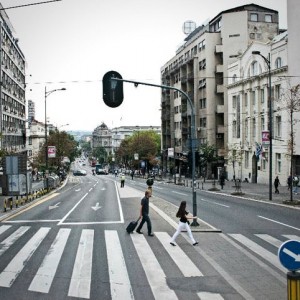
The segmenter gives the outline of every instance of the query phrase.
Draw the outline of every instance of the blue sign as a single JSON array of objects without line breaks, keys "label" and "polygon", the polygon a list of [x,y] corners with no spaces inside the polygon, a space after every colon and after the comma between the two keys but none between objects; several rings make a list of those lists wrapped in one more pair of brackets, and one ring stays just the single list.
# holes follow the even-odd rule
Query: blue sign
[{"label": "blue sign", "polygon": [[299,269],[300,269],[300,241],[293,240],[289,240],[289,241],[284,242],[280,247],[278,251],[278,256],[281,263],[284,267],[291,271],[295,271]]}]

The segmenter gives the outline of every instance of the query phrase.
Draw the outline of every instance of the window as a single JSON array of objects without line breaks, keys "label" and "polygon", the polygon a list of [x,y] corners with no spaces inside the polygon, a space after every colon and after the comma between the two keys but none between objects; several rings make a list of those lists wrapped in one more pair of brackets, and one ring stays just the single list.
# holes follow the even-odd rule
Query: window
[{"label": "window", "polygon": [[255,138],[256,136],[256,120],[254,117],[252,120],[252,137]]},{"label": "window", "polygon": [[265,118],[263,117],[261,117],[261,131],[264,131],[265,129]]},{"label": "window", "polygon": [[248,119],[246,119],[245,122],[245,138],[249,137],[248,136],[249,130]]},{"label": "window", "polygon": [[202,109],[206,108],[206,98],[203,98],[199,100],[199,105],[200,109]]},{"label": "window", "polygon": [[275,96],[274,94],[275,98],[276,99],[280,99],[281,95],[281,85],[279,84],[277,85],[275,85]]},{"label": "window", "polygon": [[276,116],[275,121],[275,133],[276,137],[281,137],[282,132],[281,127],[281,116]]},{"label": "window", "polygon": [[232,99],[232,108],[236,108],[237,104],[237,96],[233,96]]},{"label": "window", "polygon": [[200,127],[204,127],[205,129],[206,125],[206,118],[200,118]]},{"label": "window", "polygon": [[244,163],[245,161],[245,168],[249,168],[249,160],[250,154],[249,156],[249,151],[245,151],[245,158]]},{"label": "window", "polygon": [[237,75],[235,73],[232,78],[232,83],[235,83],[237,78]]},{"label": "window", "polygon": [[281,166],[282,168],[281,159],[281,153],[276,153],[276,169],[277,173],[281,173]]},{"label": "window", "polygon": [[233,131],[232,129],[233,134],[233,138],[236,138],[237,136],[237,122],[235,121],[233,121]]},{"label": "window", "polygon": [[268,158],[268,152],[263,152],[262,167],[263,170],[266,170],[267,166]]},{"label": "window", "polygon": [[248,105],[248,95],[249,94],[245,93],[245,107],[249,106]]},{"label": "window", "polygon": [[257,22],[258,20],[258,14],[254,13],[250,13],[250,20],[254,22]]},{"label": "window", "polygon": [[268,14],[266,14],[265,17],[265,22],[271,23],[272,21],[272,15]]},{"label": "window", "polygon": [[255,76],[258,75],[258,65],[257,61],[254,61],[251,65],[251,76]]},{"label": "window", "polygon": [[206,79],[201,79],[203,80],[199,80],[199,89],[205,88],[206,84]]},{"label": "window", "polygon": [[281,68],[282,66],[282,59],[279,57],[278,57],[275,62],[275,67],[277,68]]},{"label": "window", "polygon": [[260,91],[261,99],[261,103],[264,103],[265,93],[264,89],[261,89]]},{"label": "window", "polygon": [[255,91],[253,91],[251,92],[252,102],[252,106],[255,106],[256,104],[256,95]]}]

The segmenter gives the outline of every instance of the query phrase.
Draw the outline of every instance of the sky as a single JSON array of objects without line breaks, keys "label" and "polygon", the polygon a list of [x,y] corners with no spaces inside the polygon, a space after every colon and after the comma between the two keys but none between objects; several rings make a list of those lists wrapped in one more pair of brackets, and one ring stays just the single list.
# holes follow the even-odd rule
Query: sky
[{"label": "sky", "polygon": [[[124,99],[122,105],[117,108],[110,108],[105,105],[102,98],[102,79],[105,73],[112,70],[119,72],[124,79],[160,85],[160,68],[175,55],[178,47],[186,36],[181,28],[186,20],[192,20],[199,26],[211,20],[222,11],[242,5],[254,3],[278,11],[280,28],[287,28],[286,0],[135,0],[63,0],[55,2],[5,10],[15,30],[15,35],[19,40],[19,45],[27,60],[26,77],[27,86],[26,99],[35,101],[36,111],[36,119],[41,122],[45,122],[45,90],[50,91],[66,87],[66,91],[57,91],[48,95],[46,101],[47,121],[55,126],[64,130],[83,130],[92,131],[103,122],[110,128],[122,126],[161,126],[160,101],[160,88],[124,83]],[[3,8],[47,1],[45,0],[0,0]]]}]

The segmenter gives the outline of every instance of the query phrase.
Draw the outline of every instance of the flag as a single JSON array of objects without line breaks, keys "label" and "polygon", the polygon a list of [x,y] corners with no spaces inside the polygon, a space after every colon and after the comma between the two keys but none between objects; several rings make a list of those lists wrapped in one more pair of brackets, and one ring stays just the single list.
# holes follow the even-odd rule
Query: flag
[{"label": "flag", "polygon": [[261,156],[262,150],[262,144],[260,144],[256,142],[255,143],[256,149],[255,154],[258,160],[259,158],[260,154]]}]

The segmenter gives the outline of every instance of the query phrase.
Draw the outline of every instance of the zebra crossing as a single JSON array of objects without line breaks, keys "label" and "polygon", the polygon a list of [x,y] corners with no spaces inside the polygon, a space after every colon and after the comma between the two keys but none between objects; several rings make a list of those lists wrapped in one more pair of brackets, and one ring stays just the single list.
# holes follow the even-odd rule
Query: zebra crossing
[{"label": "zebra crossing", "polygon": [[[22,242],[21,248],[5,266],[0,268],[0,288],[13,288],[18,278],[22,276],[28,263],[44,240],[48,238],[52,229],[48,227],[33,228],[28,226],[1,225],[0,230],[0,260],[8,253],[13,245],[17,246],[19,241],[26,235],[27,240]],[[130,263],[126,262],[124,254],[124,249],[117,230],[104,230],[104,239],[106,251],[105,256],[107,261],[110,292],[110,299],[135,299],[134,290],[129,274]],[[70,277],[67,295],[71,297],[86,299],[90,299],[93,286],[92,278],[93,274],[94,251],[96,235],[94,229],[81,229],[72,271]],[[178,299],[177,293],[167,284],[167,275],[148,239],[142,235],[133,234],[127,237],[132,243],[151,289],[154,299]],[[44,294],[48,294],[54,283],[58,268],[62,262],[63,253],[67,250],[72,234],[72,228],[61,228],[53,235],[54,237],[41,262],[28,287],[28,291]],[[240,244],[245,248],[263,259],[279,270],[285,272],[276,255],[276,249],[286,240],[291,239],[300,240],[299,236],[293,235],[281,235],[281,240],[276,237],[265,234],[253,234],[254,240],[241,234],[227,234],[227,237]],[[186,252],[179,245],[172,247],[169,243],[171,236],[166,232],[155,232],[155,237],[162,249],[169,256],[171,261],[180,271],[184,278],[196,277],[201,278],[205,276],[203,271],[197,266]],[[204,291],[196,293],[199,299],[206,300],[216,299],[220,300],[224,299],[221,294]],[[255,241],[258,239],[274,248],[272,252],[266,249]]]}]

